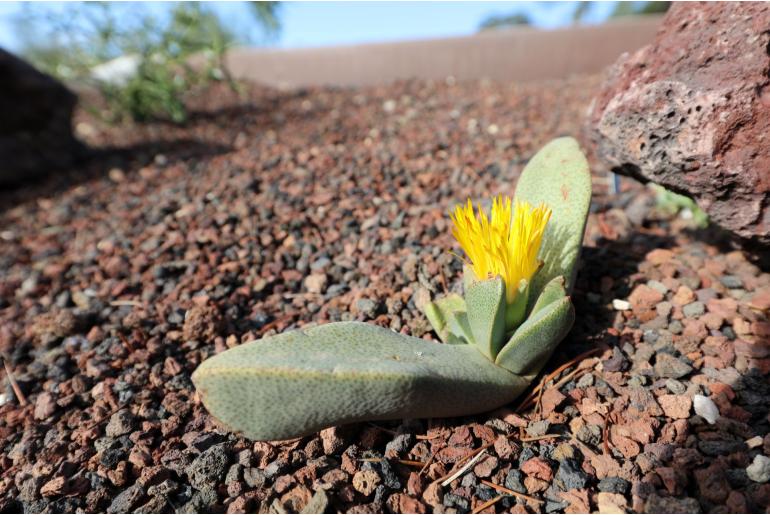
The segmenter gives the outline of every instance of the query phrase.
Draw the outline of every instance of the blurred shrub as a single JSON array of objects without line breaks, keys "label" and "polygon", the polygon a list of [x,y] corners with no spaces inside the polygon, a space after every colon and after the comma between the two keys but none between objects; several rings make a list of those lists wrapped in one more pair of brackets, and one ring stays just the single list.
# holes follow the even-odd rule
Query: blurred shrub
[{"label": "blurred shrub", "polygon": [[[139,122],[161,118],[182,124],[187,118],[188,113],[184,100],[189,91],[213,81],[227,81],[235,90],[237,86],[230,77],[224,62],[224,53],[236,41],[236,36],[224,27],[218,16],[201,3],[187,2],[174,3],[168,13],[151,14],[150,10],[165,4],[128,4],[97,2],[80,2],[66,6],[64,11],[54,9],[48,4],[27,4],[18,23],[25,43],[24,56],[39,68],[64,81],[96,86],[107,101],[106,118],[111,121],[121,121],[129,118]],[[277,2],[254,2],[250,10],[266,35],[278,31]]]},{"label": "blurred shrub", "polygon": [[696,204],[694,200],[687,196],[675,193],[657,184],[651,184],[652,189],[656,192],[656,207],[665,214],[672,216],[679,215],[686,219],[690,219],[697,228],[706,228],[709,224],[708,215]]}]

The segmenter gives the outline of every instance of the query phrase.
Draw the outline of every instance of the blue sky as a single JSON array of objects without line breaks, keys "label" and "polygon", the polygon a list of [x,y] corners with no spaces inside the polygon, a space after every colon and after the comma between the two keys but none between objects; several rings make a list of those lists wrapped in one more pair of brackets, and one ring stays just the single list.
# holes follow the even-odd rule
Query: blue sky
[{"label": "blue sky", "polygon": [[[492,14],[507,15],[517,11],[527,14],[537,27],[551,28],[569,24],[577,2],[461,2],[284,2],[280,7],[281,32],[268,46],[280,48],[296,48],[354,44],[360,43],[432,38],[465,35],[477,32],[480,23]],[[22,2],[0,2],[0,46],[13,51],[18,49],[20,43],[13,29],[13,15],[21,10]],[[211,4],[228,26],[244,30],[252,23],[247,7],[241,2]],[[602,21],[613,6],[613,2],[594,4],[586,21],[595,23]],[[153,9],[162,12],[169,4],[157,3]],[[66,11],[66,4],[54,2],[56,8]]]}]

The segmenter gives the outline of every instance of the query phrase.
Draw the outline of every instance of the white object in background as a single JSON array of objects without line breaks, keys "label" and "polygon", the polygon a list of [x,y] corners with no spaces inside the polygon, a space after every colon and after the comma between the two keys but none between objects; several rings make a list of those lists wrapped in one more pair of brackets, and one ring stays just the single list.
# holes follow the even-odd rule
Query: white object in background
[{"label": "white object in background", "polygon": [[620,311],[630,310],[631,308],[631,304],[627,301],[619,299],[613,299],[612,304],[614,309]]},{"label": "white object in background", "polygon": [[770,458],[760,454],[754,457],[754,461],[746,469],[748,477],[753,481],[760,483],[766,483],[770,478]]},{"label": "white object in background", "polygon": [[116,58],[93,67],[91,70],[91,76],[96,80],[107,84],[116,85],[124,85],[137,73],[142,57],[134,53]]}]

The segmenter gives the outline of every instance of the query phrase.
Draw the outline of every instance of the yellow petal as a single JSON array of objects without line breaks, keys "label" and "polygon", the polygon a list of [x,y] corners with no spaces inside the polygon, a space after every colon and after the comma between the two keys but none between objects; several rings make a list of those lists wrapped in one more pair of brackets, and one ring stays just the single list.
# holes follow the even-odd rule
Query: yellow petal
[{"label": "yellow petal", "polygon": [[499,196],[493,199],[489,218],[479,204],[475,215],[470,198],[465,205],[458,205],[450,216],[453,223],[452,233],[467,257],[467,261],[479,281],[500,275],[506,284],[507,303],[511,303],[515,299],[520,281],[525,278],[528,282],[541,266],[537,258],[545,229],[551,215],[551,209],[544,204],[533,208],[529,203],[516,201],[514,206],[509,197]]}]

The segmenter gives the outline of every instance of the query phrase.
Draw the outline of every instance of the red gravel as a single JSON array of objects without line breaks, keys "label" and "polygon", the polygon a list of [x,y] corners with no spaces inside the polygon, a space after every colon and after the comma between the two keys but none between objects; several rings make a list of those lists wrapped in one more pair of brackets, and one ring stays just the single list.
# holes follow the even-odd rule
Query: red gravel
[{"label": "red gravel", "polygon": [[[599,177],[575,296],[579,322],[546,368],[545,391],[519,409],[517,404],[477,417],[354,425],[287,442],[255,443],[221,431],[198,402],[188,376],[205,357],[251,339],[312,323],[359,318],[416,336],[433,337],[414,299],[460,287],[460,264],[451,255],[446,213],[453,202],[511,192],[519,170],[537,149],[556,135],[577,134],[597,80],[587,78],[527,86],[412,82],[359,90],[318,89],[289,93],[252,88],[243,100],[215,90],[197,100],[200,110],[188,128],[165,126],[104,128],[81,112],[78,132],[101,150],[79,168],[40,185],[0,194],[0,348],[27,404],[22,405],[8,382],[0,412],[0,511],[268,511],[417,512],[454,510],[580,512],[592,510],[764,511],[770,504],[770,473],[762,456],[769,454],[770,274],[742,251],[730,249],[715,230],[691,230],[684,219],[660,215],[648,191],[628,182],[620,195],[605,195],[606,178]],[[466,472],[443,487],[442,482],[474,452],[485,453]],[[714,425],[694,412],[705,403],[720,412]],[[614,311],[614,299],[629,301],[630,310]]]}]

